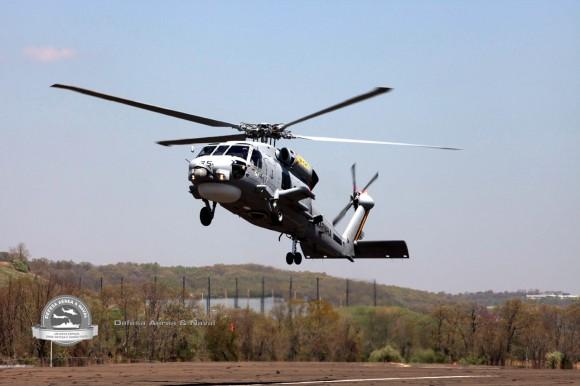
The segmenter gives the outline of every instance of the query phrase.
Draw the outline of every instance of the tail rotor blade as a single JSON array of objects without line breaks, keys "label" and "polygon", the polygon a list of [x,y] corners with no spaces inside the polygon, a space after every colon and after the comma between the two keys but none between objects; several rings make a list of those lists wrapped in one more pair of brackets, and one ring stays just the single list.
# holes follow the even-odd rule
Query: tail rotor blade
[{"label": "tail rotor blade", "polygon": [[335,218],[333,221],[333,226],[337,226],[335,225],[339,223],[346,214],[350,208],[353,204],[353,202],[352,201],[347,204]]},{"label": "tail rotor blade", "polygon": [[378,179],[379,175],[378,171],[365,186],[362,190],[362,191],[366,191],[370,186],[373,183]]},{"label": "tail rotor blade", "polygon": [[353,192],[353,197],[356,192],[356,163],[353,163],[353,164],[351,167],[352,182]]}]

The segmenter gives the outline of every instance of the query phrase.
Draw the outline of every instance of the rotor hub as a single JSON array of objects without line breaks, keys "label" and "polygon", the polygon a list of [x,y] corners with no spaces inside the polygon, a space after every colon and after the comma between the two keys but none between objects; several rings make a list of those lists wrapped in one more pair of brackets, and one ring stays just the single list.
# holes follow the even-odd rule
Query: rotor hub
[{"label": "rotor hub", "polygon": [[239,124],[239,129],[237,130],[244,132],[248,138],[255,139],[262,139],[269,138],[277,140],[282,138],[289,139],[293,137],[290,131],[284,129],[284,124],[280,123],[276,124],[264,123],[245,123],[243,122]]}]

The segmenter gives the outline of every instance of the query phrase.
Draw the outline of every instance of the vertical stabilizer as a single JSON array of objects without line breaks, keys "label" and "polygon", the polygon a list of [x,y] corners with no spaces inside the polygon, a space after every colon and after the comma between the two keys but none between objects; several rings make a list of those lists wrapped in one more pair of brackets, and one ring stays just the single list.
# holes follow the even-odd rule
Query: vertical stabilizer
[{"label": "vertical stabilizer", "polygon": [[358,196],[357,200],[357,204],[355,212],[348,224],[342,236],[346,240],[350,242],[354,242],[360,238],[365,224],[371,209],[374,205],[374,202],[370,196],[365,191]]}]

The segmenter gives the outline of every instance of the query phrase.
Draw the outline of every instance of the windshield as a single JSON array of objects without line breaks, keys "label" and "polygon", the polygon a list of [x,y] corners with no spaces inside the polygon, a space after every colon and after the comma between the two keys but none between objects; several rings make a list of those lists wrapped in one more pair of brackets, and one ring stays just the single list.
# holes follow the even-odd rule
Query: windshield
[{"label": "windshield", "polygon": [[213,145],[211,146],[206,146],[203,148],[202,149],[197,156],[198,157],[199,157],[211,154],[212,152],[216,147],[217,146]]},{"label": "windshield", "polygon": [[220,155],[224,154],[224,153],[229,146],[227,145],[220,145],[215,151],[213,155]]},{"label": "windshield", "polygon": [[243,145],[234,145],[229,148],[229,149],[226,154],[227,155],[232,156],[239,157],[245,160],[246,160],[249,152],[249,146]]}]

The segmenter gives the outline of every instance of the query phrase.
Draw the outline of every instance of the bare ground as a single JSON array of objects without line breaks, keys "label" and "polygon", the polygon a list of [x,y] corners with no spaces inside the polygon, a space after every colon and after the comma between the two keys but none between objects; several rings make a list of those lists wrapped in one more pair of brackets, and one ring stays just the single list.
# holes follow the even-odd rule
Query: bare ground
[{"label": "bare ground", "polygon": [[193,362],[191,363],[151,363],[108,365],[100,365],[87,367],[49,368],[10,368],[0,369],[0,385],[171,385],[258,385],[262,384],[338,385],[358,385],[362,386],[377,385],[511,385],[515,386],[552,385],[580,385],[580,370],[545,370],[511,369],[492,367],[461,367],[457,366],[425,365],[410,366],[387,364],[348,363],[284,362]]}]

